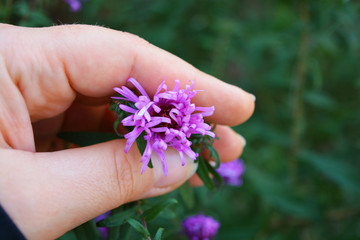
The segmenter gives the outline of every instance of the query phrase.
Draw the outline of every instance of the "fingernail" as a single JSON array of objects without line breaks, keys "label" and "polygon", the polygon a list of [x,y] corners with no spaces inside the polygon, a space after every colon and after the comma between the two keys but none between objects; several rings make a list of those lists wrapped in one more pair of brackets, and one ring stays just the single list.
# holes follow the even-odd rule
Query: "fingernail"
[{"label": "fingernail", "polygon": [[246,141],[246,140],[243,136],[238,134],[239,137],[241,142],[242,142],[242,146],[245,147],[247,142]]},{"label": "fingernail", "polygon": [[168,169],[168,173],[165,177],[160,157],[155,153],[151,155],[152,162],[154,166],[155,181],[154,188],[166,187],[174,185],[180,185],[191,177],[195,172],[197,168],[197,164],[192,160],[186,156],[186,164],[182,167],[180,155],[178,151],[172,148],[168,148],[165,152],[165,157]]},{"label": "fingernail", "polygon": [[250,94],[254,101],[255,103],[256,99],[256,96],[252,94]]}]

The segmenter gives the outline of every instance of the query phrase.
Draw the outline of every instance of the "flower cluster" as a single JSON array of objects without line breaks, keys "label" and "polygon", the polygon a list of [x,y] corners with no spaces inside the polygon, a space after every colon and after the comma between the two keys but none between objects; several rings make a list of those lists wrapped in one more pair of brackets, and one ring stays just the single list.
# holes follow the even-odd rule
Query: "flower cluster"
[{"label": "flower cluster", "polygon": [[[199,107],[194,105],[191,101],[198,91],[193,90],[194,84],[190,85],[186,85],[185,89],[180,89],[180,82],[176,79],[175,86],[172,90],[168,90],[165,81],[161,83],[152,99],[148,95],[144,89],[133,77],[127,80],[134,85],[141,95],[138,96],[125,86],[113,89],[121,95],[118,97],[112,97],[122,102],[118,105],[120,109],[127,112],[129,116],[125,117],[121,122],[124,126],[133,128],[132,131],[124,136],[127,140],[125,151],[127,153],[132,145],[141,134],[144,134],[144,138],[147,143],[141,161],[143,164],[141,171],[143,174],[149,162],[152,152],[155,151],[159,156],[161,160],[164,174],[167,175],[168,171],[164,151],[169,147],[176,149],[179,153],[181,160],[183,166],[186,162],[185,155],[195,161],[198,155],[191,148],[192,142],[188,139],[194,134],[207,135],[214,138],[215,134],[211,131],[211,126],[205,123],[203,117],[212,115],[214,111],[214,107]],[[125,103],[129,103],[130,101],[131,105]]]},{"label": "flower cluster", "polygon": [[241,177],[243,174],[245,170],[245,166],[242,160],[243,159],[236,159],[232,161],[225,163],[221,163],[218,169],[216,169],[216,170],[223,179],[225,183],[226,184],[234,186],[240,186],[242,185],[242,181]]},{"label": "flower cluster", "polygon": [[212,218],[212,217],[200,214],[198,215],[191,216],[185,219],[182,224],[184,230],[189,239],[194,240],[208,240],[215,236],[217,233],[220,226],[219,222]]},{"label": "flower cluster", "polygon": [[85,0],[63,0],[70,6],[70,10],[73,12],[76,12],[81,10],[83,2],[87,1]]}]

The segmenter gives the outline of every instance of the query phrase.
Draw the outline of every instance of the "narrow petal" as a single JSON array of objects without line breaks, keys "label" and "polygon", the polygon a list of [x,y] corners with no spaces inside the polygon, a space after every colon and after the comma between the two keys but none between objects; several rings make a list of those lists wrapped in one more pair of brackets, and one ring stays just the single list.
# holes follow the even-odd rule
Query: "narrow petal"
[{"label": "narrow petal", "polygon": [[138,136],[142,133],[143,129],[141,128],[136,128],[131,132],[129,133],[124,136],[127,140],[126,145],[124,150],[125,154],[126,152],[127,154],[130,149],[132,145],[136,140]]},{"label": "narrow petal", "polygon": [[180,83],[180,81],[179,80],[175,80],[175,85],[172,91],[177,92],[179,91]]},{"label": "narrow petal", "polygon": [[147,128],[151,128],[163,122],[162,121],[161,119],[155,119],[151,118],[151,121],[145,125]]},{"label": "narrow petal", "polygon": [[136,119],[138,119],[143,118],[141,117],[145,115],[145,117],[149,122],[150,120],[150,116],[148,112],[147,111],[149,107],[154,103],[152,102],[150,102],[140,110],[137,114],[135,118]]},{"label": "narrow petal", "polygon": [[134,120],[134,115],[131,115],[127,117],[122,120],[121,123],[125,126],[135,126],[136,124],[136,122]]},{"label": "narrow petal", "polygon": [[206,135],[211,136],[209,137],[215,138],[216,137],[215,133],[214,133],[210,131],[206,131]]},{"label": "narrow petal", "polygon": [[121,104],[119,105],[120,109],[122,109],[124,111],[132,113],[135,113],[137,110],[125,105]]},{"label": "narrow petal", "polygon": [[138,101],[138,97],[130,90],[126,87],[123,86],[122,88],[114,88],[114,90],[121,94],[123,97],[127,98],[127,100],[134,102]]},{"label": "narrow petal", "polygon": [[156,132],[165,132],[169,129],[166,127],[160,127],[158,128],[152,128],[151,131]]},{"label": "narrow petal", "polygon": [[195,107],[195,111],[202,111],[202,116],[211,116],[213,113],[215,109],[215,107],[213,106],[211,107]]},{"label": "narrow petal", "polygon": [[186,160],[183,152],[181,151],[179,151],[180,158],[181,158],[182,165],[183,167],[186,163]]},{"label": "narrow petal", "polygon": [[150,142],[148,142],[143,154],[141,161],[142,163],[143,161],[143,164],[141,170],[141,174],[143,174],[147,167],[149,163],[151,157],[152,149]]},{"label": "narrow petal", "polygon": [[166,86],[165,81],[163,81],[159,86],[154,96],[156,96],[163,88],[166,92],[167,90],[167,84]]},{"label": "narrow petal", "polygon": [[132,83],[140,92],[142,95],[147,97],[148,99],[149,97],[148,95],[142,86],[133,78],[129,78],[128,81]]},{"label": "narrow petal", "polygon": [[158,157],[160,157],[163,168],[164,175],[167,176],[168,174],[168,170],[165,157],[164,152],[160,150],[156,149],[153,150],[160,156]]},{"label": "narrow petal", "polygon": [[153,104],[152,107],[156,113],[159,113],[161,110],[162,109],[155,104]]}]

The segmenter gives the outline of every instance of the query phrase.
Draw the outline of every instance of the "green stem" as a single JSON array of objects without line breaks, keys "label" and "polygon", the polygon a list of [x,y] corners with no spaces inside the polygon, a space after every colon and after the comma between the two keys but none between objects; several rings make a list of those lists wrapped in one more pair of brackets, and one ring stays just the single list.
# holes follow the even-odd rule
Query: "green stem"
[{"label": "green stem", "polygon": [[[141,204],[141,200],[137,201],[137,203],[138,207],[139,205],[137,212],[137,213],[140,217],[142,214],[141,207],[140,209]],[[141,222],[143,226],[144,226],[147,231],[148,229],[147,224],[145,219],[143,218],[141,218]],[[151,239],[150,235],[147,239],[147,240],[151,240]]]},{"label": "green stem", "polygon": [[291,145],[289,163],[289,172],[290,180],[292,183],[296,182],[298,169],[297,158],[301,145],[302,136],[304,119],[304,114],[303,110],[304,104],[304,93],[305,83],[307,68],[307,61],[309,49],[309,12],[307,4],[302,2],[300,6],[300,18],[303,24],[303,31],[301,32],[297,64],[296,69],[294,80],[293,99],[292,124],[290,132],[292,141]]}]

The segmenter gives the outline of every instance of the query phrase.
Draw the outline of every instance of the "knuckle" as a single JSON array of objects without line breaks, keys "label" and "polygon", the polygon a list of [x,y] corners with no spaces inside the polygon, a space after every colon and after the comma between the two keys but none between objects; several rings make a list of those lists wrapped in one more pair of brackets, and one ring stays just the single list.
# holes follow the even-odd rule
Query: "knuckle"
[{"label": "knuckle", "polygon": [[121,203],[125,203],[129,201],[133,198],[133,194],[135,190],[135,180],[133,172],[133,164],[131,163],[131,159],[129,159],[129,155],[128,155],[124,153],[122,148],[116,147],[114,151],[114,156],[115,176],[115,180],[117,188],[118,195],[118,199],[121,199]]}]

